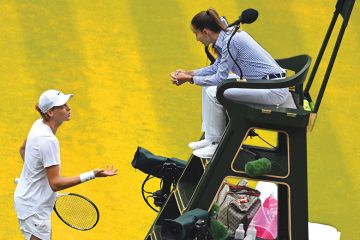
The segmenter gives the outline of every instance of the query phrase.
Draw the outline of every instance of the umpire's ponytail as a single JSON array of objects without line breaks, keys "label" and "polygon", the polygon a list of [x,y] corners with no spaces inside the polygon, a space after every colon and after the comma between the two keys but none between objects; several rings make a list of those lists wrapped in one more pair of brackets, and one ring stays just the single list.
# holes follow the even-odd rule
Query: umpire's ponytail
[{"label": "umpire's ponytail", "polygon": [[219,16],[217,12],[213,9],[207,9],[209,10],[199,12],[199,13],[194,16],[191,22],[191,26],[192,25],[194,29],[202,31],[205,27],[206,28],[214,32],[218,33],[221,31],[226,29],[226,27],[222,21],[221,21]]}]

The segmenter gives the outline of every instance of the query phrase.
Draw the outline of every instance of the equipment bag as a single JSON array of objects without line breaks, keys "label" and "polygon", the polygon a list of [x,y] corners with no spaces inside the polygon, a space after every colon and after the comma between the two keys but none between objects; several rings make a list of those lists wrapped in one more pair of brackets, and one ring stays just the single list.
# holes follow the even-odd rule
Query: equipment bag
[{"label": "equipment bag", "polygon": [[219,206],[219,212],[216,218],[225,225],[228,229],[230,235],[234,235],[233,234],[241,222],[244,226],[245,231],[261,205],[261,200],[259,199],[260,193],[259,191],[245,186],[238,186],[227,183],[225,183],[217,198],[217,203]]}]

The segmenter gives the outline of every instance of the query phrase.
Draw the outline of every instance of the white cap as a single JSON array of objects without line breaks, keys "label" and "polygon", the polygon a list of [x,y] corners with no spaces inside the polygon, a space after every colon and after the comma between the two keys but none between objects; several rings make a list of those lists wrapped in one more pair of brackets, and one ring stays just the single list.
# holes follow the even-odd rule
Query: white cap
[{"label": "white cap", "polygon": [[68,94],[66,95],[57,90],[50,89],[52,90],[48,90],[42,93],[39,98],[38,106],[42,113],[45,113],[52,108],[56,106],[60,106],[66,104],[69,99],[70,98],[74,95],[72,94]]}]

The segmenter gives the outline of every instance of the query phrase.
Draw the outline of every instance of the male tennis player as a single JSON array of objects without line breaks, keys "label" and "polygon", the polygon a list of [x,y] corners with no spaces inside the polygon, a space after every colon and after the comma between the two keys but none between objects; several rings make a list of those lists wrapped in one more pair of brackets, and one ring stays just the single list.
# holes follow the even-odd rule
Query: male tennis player
[{"label": "male tennis player", "polygon": [[118,170],[113,168],[97,169],[83,173],[78,176],[68,177],[62,177],[60,174],[60,152],[59,141],[55,135],[58,129],[64,121],[69,121],[71,117],[71,108],[67,102],[72,96],[72,94],[65,95],[59,91],[55,90],[46,90],[40,97],[36,108],[42,118],[35,121],[24,143],[20,149],[20,154],[24,161],[24,165],[22,171],[21,176],[16,188],[14,196],[14,203],[21,230],[26,240],[51,240],[51,214],[56,198],[56,191],[62,190],[90,180],[99,177],[116,176]]}]

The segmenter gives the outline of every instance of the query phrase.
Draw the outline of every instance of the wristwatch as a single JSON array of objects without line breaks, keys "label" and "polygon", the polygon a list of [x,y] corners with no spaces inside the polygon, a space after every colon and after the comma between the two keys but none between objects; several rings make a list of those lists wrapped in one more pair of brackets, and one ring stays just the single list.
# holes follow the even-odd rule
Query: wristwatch
[{"label": "wristwatch", "polygon": [[190,84],[194,84],[193,77],[191,77],[191,79],[189,81]]}]

